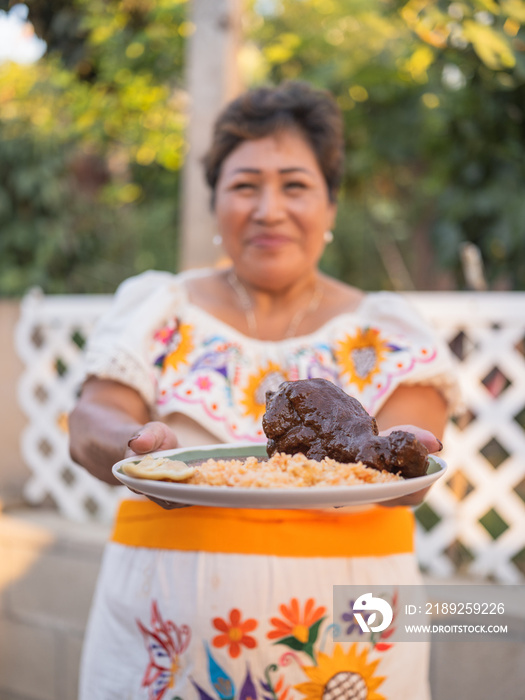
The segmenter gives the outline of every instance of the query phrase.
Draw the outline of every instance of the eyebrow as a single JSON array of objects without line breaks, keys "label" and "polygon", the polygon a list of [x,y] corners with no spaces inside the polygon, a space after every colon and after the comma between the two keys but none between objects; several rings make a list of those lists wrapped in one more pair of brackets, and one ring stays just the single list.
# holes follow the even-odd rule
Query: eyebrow
[{"label": "eyebrow", "polygon": [[[285,174],[297,172],[303,172],[307,174],[312,174],[309,169],[297,166],[298,167],[292,167],[280,169],[278,172],[281,174]],[[261,169],[245,167],[246,168],[237,168],[231,173],[234,175],[240,173],[260,174],[262,171]]]}]

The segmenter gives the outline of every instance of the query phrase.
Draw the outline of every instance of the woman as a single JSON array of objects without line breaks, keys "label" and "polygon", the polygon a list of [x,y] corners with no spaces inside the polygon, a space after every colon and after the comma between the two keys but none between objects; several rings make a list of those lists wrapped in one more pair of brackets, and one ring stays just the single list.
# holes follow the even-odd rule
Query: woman
[{"label": "woman", "polygon": [[[384,432],[407,425],[433,452],[438,450],[454,391],[447,351],[397,294],[366,294],[318,272],[318,263],[334,222],[343,159],[342,118],[331,96],[293,82],[278,88],[263,88],[243,94],[220,114],[205,165],[222,246],[231,260],[231,267],[176,275],[152,271],[127,281],[118,290],[113,306],[92,337],[86,358],[88,378],[70,421],[72,457],[99,478],[112,483],[111,465],[125,456],[189,445],[242,441],[265,442],[261,426],[266,391],[284,381],[319,376],[330,379],[360,400]],[[413,551],[413,519],[408,508],[373,507],[364,511],[259,511],[197,507],[168,510],[139,497],[121,505],[111,544],[107,548],[87,636],[81,684],[81,700],[120,698],[266,698],[319,697],[344,691],[345,698],[428,698],[426,645],[361,643],[344,650],[329,639],[333,584],[410,584],[419,582]]]}]

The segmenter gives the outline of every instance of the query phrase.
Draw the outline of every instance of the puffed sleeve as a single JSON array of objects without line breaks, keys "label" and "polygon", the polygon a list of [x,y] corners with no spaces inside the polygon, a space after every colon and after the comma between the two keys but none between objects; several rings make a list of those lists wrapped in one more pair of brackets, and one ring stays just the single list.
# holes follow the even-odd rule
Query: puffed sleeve
[{"label": "puffed sleeve", "polygon": [[381,292],[368,295],[362,310],[368,328],[377,333],[375,337],[377,355],[382,361],[377,363],[377,372],[365,390],[368,395],[366,402],[376,413],[398,386],[409,384],[431,385],[437,388],[446,400],[451,415],[456,415],[463,410],[455,366],[450,349],[446,343],[410,303],[400,294],[389,292]]},{"label": "puffed sleeve", "polygon": [[177,276],[167,272],[149,271],[128,279],[119,286],[109,309],[101,318],[89,337],[84,358],[84,369],[85,377],[95,376],[99,378],[114,380],[131,387],[138,391],[150,408],[154,408],[157,379],[149,357],[148,349],[155,330],[174,314],[182,302],[183,286]]}]

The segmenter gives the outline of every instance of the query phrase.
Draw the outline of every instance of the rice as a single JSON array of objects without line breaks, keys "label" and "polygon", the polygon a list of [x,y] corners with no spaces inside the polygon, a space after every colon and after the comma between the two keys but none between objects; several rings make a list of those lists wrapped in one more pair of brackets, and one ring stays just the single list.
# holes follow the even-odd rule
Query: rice
[{"label": "rice", "polygon": [[249,457],[243,460],[239,459],[210,459],[197,465],[194,474],[183,483],[197,485],[239,487],[246,488],[270,488],[343,486],[393,482],[403,480],[401,476],[384,471],[380,471],[366,466],[361,463],[353,464],[340,463],[330,458],[325,458],[321,461],[309,460],[303,454],[290,455],[279,453],[266,460],[259,461],[256,457]]}]

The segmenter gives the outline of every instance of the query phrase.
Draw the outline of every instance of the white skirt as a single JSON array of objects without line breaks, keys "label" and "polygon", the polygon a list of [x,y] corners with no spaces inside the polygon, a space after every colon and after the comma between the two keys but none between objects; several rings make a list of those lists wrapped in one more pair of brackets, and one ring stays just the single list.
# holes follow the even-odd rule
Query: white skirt
[{"label": "white skirt", "polygon": [[[79,700],[429,700],[428,673],[429,643],[391,643],[380,637],[370,641],[364,633],[357,643],[334,643],[332,629],[350,618],[333,619],[333,585],[405,585],[421,583],[417,564],[408,544],[413,515],[404,509],[376,508],[373,513],[343,514],[307,511],[232,511],[199,507],[166,512],[152,504],[134,501],[120,511],[113,540],[106,549],[89,622],[82,661]],[[321,539],[310,534],[321,531]],[[250,542],[257,553],[249,553]]]}]

